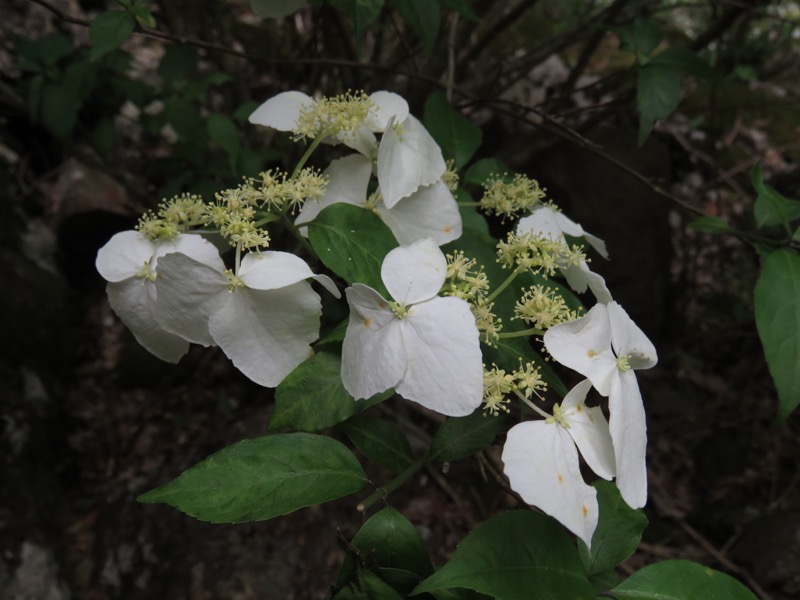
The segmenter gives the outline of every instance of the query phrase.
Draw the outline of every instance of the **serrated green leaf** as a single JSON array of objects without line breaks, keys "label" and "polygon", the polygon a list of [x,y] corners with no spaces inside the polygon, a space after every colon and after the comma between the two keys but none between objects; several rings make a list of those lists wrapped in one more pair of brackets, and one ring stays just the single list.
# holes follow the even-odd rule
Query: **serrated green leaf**
[{"label": "serrated green leaf", "polygon": [[482,185],[493,175],[501,176],[512,171],[506,164],[499,160],[491,158],[483,159],[477,161],[467,169],[464,175],[464,182],[476,185]]},{"label": "serrated green leaf", "polygon": [[778,225],[782,225],[789,231],[789,223],[800,218],[800,201],[787,198],[763,182],[763,174],[759,164],[755,164],[751,172],[751,182],[758,195],[754,205],[754,216],[758,228]]},{"label": "serrated green leaf", "polygon": [[637,106],[640,116],[638,143],[641,146],[649,135],[656,121],[664,118],[671,114],[677,107],[679,103],[681,86],[679,73],[676,69],[662,65],[648,65],[638,68],[637,93]]},{"label": "serrated green leaf", "polygon": [[427,99],[424,109],[424,122],[427,129],[441,148],[445,158],[454,160],[455,167],[459,169],[467,164],[482,143],[482,133],[479,127],[456,110],[450,105],[444,93],[436,92]]},{"label": "serrated green leaf", "polygon": [[595,598],[594,588],[587,578],[575,547],[563,529],[547,516],[527,511],[513,511],[490,518],[480,525],[461,542],[449,562],[415,589],[411,595],[451,588],[466,588],[504,600],[563,600],[567,598],[575,600],[591,600]]},{"label": "serrated green leaf", "polygon": [[262,18],[282,18],[295,12],[309,3],[305,0],[250,0],[251,10],[258,16]]},{"label": "serrated green leaf", "polygon": [[353,24],[357,38],[360,37],[365,27],[372,23],[379,15],[385,0],[331,0],[332,5],[337,6],[347,14]]},{"label": "serrated green leaf", "polygon": [[415,526],[396,510],[387,506],[367,520],[352,540],[352,545],[360,550],[367,565],[384,568],[405,570],[416,575],[418,580],[433,574],[433,569],[426,546]]},{"label": "serrated green leaf", "polygon": [[350,284],[358,282],[366,284],[388,298],[388,294],[380,276],[380,270],[384,258],[389,251],[399,245],[388,227],[371,211],[344,203],[336,203],[325,208],[308,226],[309,240],[320,259],[326,266]]},{"label": "serrated green leaf", "polygon": [[718,233],[729,232],[732,230],[730,226],[723,218],[711,216],[702,216],[690,222],[688,226],[693,229],[705,233]]},{"label": "serrated green leaf", "polygon": [[686,48],[671,47],[657,54],[646,59],[642,64],[653,65],[659,65],[676,69],[682,73],[706,79],[711,79],[714,75],[713,70],[709,64],[692,51]]},{"label": "serrated green leaf", "polygon": [[398,472],[407,468],[413,461],[409,444],[404,435],[392,424],[376,417],[365,415],[356,415],[340,425],[342,429],[359,451],[372,461],[393,471]]},{"label": "serrated green leaf", "polygon": [[135,25],[135,19],[128,11],[113,11],[102,13],[91,22],[89,29],[89,36],[92,46],[90,54],[90,60],[95,61],[121,46],[133,32]]},{"label": "serrated green leaf", "polygon": [[463,417],[451,417],[438,429],[431,443],[430,458],[437,461],[452,461],[467,457],[480,450],[484,449],[490,445],[504,425],[505,419],[503,415],[492,416],[484,414],[482,410],[478,410],[470,415]]},{"label": "serrated green leaf", "polygon": [[725,574],[687,560],[669,560],[646,566],[635,573],[621,584],[606,594],[620,600],[756,600],[756,596],[735,579]]},{"label": "serrated green leaf", "polygon": [[396,10],[417,34],[428,52],[432,51],[435,45],[440,23],[440,7],[439,0],[389,0],[390,5]]},{"label": "serrated green leaf", "polygon": [[297,430],[311,432],[327,428],[343,422],[355,414],[391,396],[391,390],[357,402],[344,388],[341,379],[341,361],[339,356],[330,352],[320,352],[303,362],[286,377],[275,390],[275,407],[269,422],[269,430],[287,427]]},{"label": "serrated green leaf", "polygon": [[367,478],[356,458],[344,445],[328,437],[303,433],[292,433],[248,439],[223,449],[186,471],[173,481],[140,496],[137,501],[148,503],[166,503],[200,520],[218,523],[235,523],[267,519],[292,512],[297,509],[325,502],[358,492],[366,483]]},{"label": "serrated green leaf", "polygon": [[589,576],[600,575],[630,557],[639,545],[643,531],[648,524],[648,520],[642,511],[631,509],[622,499],[617,487],[608,481],[599,480],[592,484],[596,488],[599,507],[599,521],[592,538],[591,552],[588,550],[582,540],[578,539],[579,554]]},{"label": "serrated green leaf", "polygon": [[779,401],[778,418],[784,421],[800,403],[800,323],[800,254],[790,249],[777,250],[762,258],[761,273],[754,292],[754,305],[757,330],[763,346],[768,367],[778,392]]}]

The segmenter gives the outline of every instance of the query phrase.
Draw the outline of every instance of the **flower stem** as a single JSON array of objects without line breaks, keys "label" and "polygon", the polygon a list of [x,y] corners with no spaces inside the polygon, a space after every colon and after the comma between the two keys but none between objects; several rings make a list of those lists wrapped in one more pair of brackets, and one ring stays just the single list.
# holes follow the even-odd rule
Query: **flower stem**
[{"label": "flower stem", "polygon": [[302,169],[307,161],[311,155],[316,149],[320,144],[325,136],[322,132],[321,134],[314,138],[314,139],[308,147],[305,152],[300,159],[293,171],[290,179],[294,179]]},{"label": "flower stem", "polygon": [[541,416],[546,419],[551,417],[552,415],[549,414],[542,409],[538,407],[523,395],[515,390],[514,392],[516,396],[535,412]]},{"label": "flower stem", "polygon": [[506,289],[511,283],[519,274],[525,270],[524,268],[518,266],[501,285],[496,288],[485,300],[487,304],[490,302]]},{"label": "flower stem", "polygon": [[378,501],[386,497],[390,493],[395,490],[406,481],[414,474],[427,464],[428,460],[426,456],[414,462],[386,485],[378,488],[369,496],[357,505],[356,509],[360,512],[364,512]]},{"label": "flower stem", "polygon": [[279,217],[282,224],[295,238],[308,253],[312,256],[318,258],[317,254],[306,238],[300,233],[298,229],[285,213],[281,213]]},{"label": "flower stem", "polygon": [[529,328],[531,329],[502,333],[498,333],[498,338],[504,338],[527,337],[533,335],[544,335],[545,332],[543,330],[535,328]]}]

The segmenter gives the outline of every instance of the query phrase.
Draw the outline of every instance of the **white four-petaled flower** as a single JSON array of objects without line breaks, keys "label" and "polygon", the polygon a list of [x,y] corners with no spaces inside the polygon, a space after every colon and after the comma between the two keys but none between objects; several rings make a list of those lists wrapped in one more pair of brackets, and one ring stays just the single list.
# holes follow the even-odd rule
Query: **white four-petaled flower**
[{"label": "white four-petaled flower", "polygon": [[609,398],[610,430],[616,461],[617,485],[624,500],[633,508],[641,508],[647,501],[646,446],[646,423],[644,407],[634,370],[652,368],[657,362],[656,348],[616,302],[595,305],[584,317],[571,322],[555,325],[544,334],[545,347],[555,360],[587,377],[600,394]]},{"label": "white four-petaled flower", "polygon": [[505,472],[512,488],[528,503],[537,507],[560,522],[589,546],[598,521],[598,505],[595,489],[585,483],[580,471],[577,447],[592,470],[607,480],[614,476],[614,456],[608,424],[599,407],[587,408],[583,402],[592,385],[588,379],[580,383],[568,393],[560,406],[554,406],[554,416],[546,420],[523,422],[513,427],[508,433],[502,456]]},{"label": "white four-petaled flower", "polygon": [[478,330],[468,303],[458,298],[437,296],[445,280],[447,267],[446,259],[433,240],[423,239],[410,245],[398,247],[387,254],[382,264],[381,277],[394,302],[388,301],[372,288],[358,283],[346,289],[346,294],[351,313],[343,345],[342,360],[342,380],[347,391],[356,398],[365,398],[392,388],[405,398],[447,416],[464,416],[474,411],[482,402],[483,388],[482,365]]}]

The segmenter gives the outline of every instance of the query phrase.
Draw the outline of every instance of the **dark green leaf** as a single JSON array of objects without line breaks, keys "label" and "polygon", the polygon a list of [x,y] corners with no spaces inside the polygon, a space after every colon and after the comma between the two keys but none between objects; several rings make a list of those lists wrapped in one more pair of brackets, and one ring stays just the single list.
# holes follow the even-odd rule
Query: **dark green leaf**
[{"label": "dark green leaf", "polygon": [[657,48],[663,36],[663,32],[657,23],[650,19],[642,17],[637,17],[632,26],[628,28],[609,28],[613,31],[617,32],[620,36],[620,49],[629,52],[636,54],[638,59],[648,55]]},{"label": "dark green leaf", "polygon": [[282,18],[295,12],[309,3],[305,0],[250,0],[251,8],[256,15],[262,18]]},{"label": "dark green leaf", "polygon": [[640,116],[638,143],[641,146],[649,135],[656,121],[665,118],[677,108],[680,98],[681,83],[678,71],[674,68],[662,65],[646,65],[638,68],[637,97],[637,105]]},{"label": "dark green leaf", "polygon": [[66,84],[46,82],[42,88],[41,97],[41,118],[43,123],[55,137],[63,141],[67,140],[71,135],[77,121],[77,115],[80,107],[79,100],[73,92]]},{"label": "dark green leaf", "polygon": [[587,578],[575,547],[563,529],[550,518],[529,511],[514,511],[493,517],[479,526],[463,540],[448,563],[414,590],[413,595],[449,588],[467,588],[504,600],[563,600],[567,598],[574,600],[591,600],[595,598],[594,588]]},{"label": "dark green leaf", "polygon": [[269,426],[270,430],[286,427],[302,431],[317,431],[341,423],[360,411],[385,399],[391,395],[392,391],[385,392],[368,399],[356,401],[344,388],[341,379],[341,362],[338,355],[328,352],[320,352],[303,362],[284,379],[275,391],[275,407],[270,419]]},{"label": "dark green leaf", "polygon": [[751,181],[758,195],[754,205],[754,216],[758,228],[776,225],[782,225],[787,228],[790,222],[800,218],[800,201],[787,198],[763,182],[763,175],[759,164],[755,164],[751,172]]},{"label": "dark green leaf", "polygon": [[649,565],[638,571],[607,594],[620,600],[756,600],[756,596],[735,579],[725,574],[686,560],[669,560]]},{"label": "dark green leaf", "polygon": [[158,73],[164,82],[171,83],[175,81],[188,78],[195,73],[197,62],[197,55],[196,51],[193,47],[186,45],[168,45],[158,67]]},{"label": "dark green leaf", "polygon": [[391,586],[385,582],[376,574],[370,571],[360,571],[356,579],[333,596],[333,600],[403,600],[403,597]]},{"label": "dark green leaf", "polygon": [[129,12],[125,11],[103,12],[91,22],[89,29],[89,36],[92,46],[90,54],[90,60],[94,61],[122,45],[133,32],[135,25],[135,20]]},{"label": "dark green leaf", "polygon": [[715,233],[730,232],[731,228],[725,220],[719,217],[709,216],[704,216],[696,219],[689,223],[689,227],[698,231],[705,233]]},{"label": "dark green leaf", "polygon": [[[484,216],[473,206],[469,206],[459,205],[459,210],[462,220],[462,226],[479,232],[486,235],[490,234],[488,224]],[[457,202],[474,202],[469,195],[463,188],[458,188],[455,195]]]},{"label": "dark green leaf", "polygon": [[593,485],[597,490],[597,498],[599,505],[599,522],[592,538],[591,551],[587,550],[586,545],[579,538],[578,543],[579,554],[589,576],[598,575],[611,569],[631,556],[639,545],[643,531],[649,522],[642,511],[631,509],[622,499],[616,486],[608,481],[598,480]]},{"label": "dark green leaf", "polygon": [[440,7],[439,0],[390,0],[390,4],[417,34],[429,53],[433,50],[436,40],[440,24]]},{"label": "dark green leaf", "polygon": [[229,157],[229,163],[232,169],[235,169],[235,165],[241,148],[241,140],[239,131],[236,125],[232,119],[226,115],[218,113],[212,113],[208,118],[207,122],[208,132],[211,139],[225,150]]},{"label": "dark green leaf", "polygon": [[754,304],[757,329],[763,346],[768,367],[778,392],[779,402],[778,417],[783,421],[800,403],[800,330],[800,254],[790,249],[783,249],[772,252],[762,259],[761,273],[754,292]]},{"label": "dark green leaf", "polygon": [[478,410],[472,414],[464,417],[449,418],[437,431],[432,441],[430,455],[431,460],[444,461],[454,461],[468,456],[487,447],[492,443],[502,427],[505,420],[502,415],[494,416],[484,414],[482,410]]},{"label": "dark green leaf", "polygon": [[363,283],[371,287],[388,299],[388,294],[380,276],[380,271],[383,260],[387,253],[398,245],[392,233],[379,217],[372,212],[359,207],[343,203],[337,203],[325,208],[308,226],[309,240],[320,259],[326,266],[350,284],[357,282]]},{"label": "dark green leaf", "polygon": [[435,91],[426,101],[424,111],[424,125],[441,148],[445,158],[454,160],[455,167],[459,169],[468,163],[482,142],[482,134],[479,127],[456,110],[450,105],[444,93]]},{"label": "dark green leaf", "polygon": [[345,446],[328,437],[303,433],[292,433],[248,439],[223,449],[186,471],[170,483],[141,495],[137,500],[147,503],[165,503],[201,520],[219,523],[234,523],[272,518],[308,506],[325,502],[358,492],[368,480],[357,460]]},{"label": "dark green leaf", "polygon": [[15,46],[19,57],[17,65],[24,70],[37,72],[53,66],[59,61],[69,55],[74,48],[70,38],[60,33],[53,33],[32,41],[22,37],[15,39]]},{"label": "dark green leaf", "polygon": [[357,38],[360,37],[365,27],[372,23],[379,15],[385,0],[331,0],[332,5],[337,6],[347,14],[353,24]]},{"label": "dark green leaf", "polygon": [[401,471],[410,466],[413,460],[410,447],[406,438],[394,425],[384,420],[369,415],[357,415],[342,423],[341,427],[356,447],[368,458],[372,461],[396,472]]},{"label": "dark green leaf", "polygon": [[656,55],[648,58],[643,64],[650,65],[658,65],[676,69],[682,73],[706,79],[711,79],[714,75],[713,70],[710,65],[696,54],[690,50],[685,48],[671,47]]},{"label": "dark green leaf", "polygon": [[464,175],[464,182],[477,185],[482,185],[493,175],[501,176],[511,172],[511,169],[501,161],[490,158],[488,159],[482,159],[477,161],[467,169]]},{"label": "dark green leaf", "polygon": [[385,568],[401,569],[413,573],[421,580],[434,572],[425,544],[415,526],[402,515],[391,507],[386,507],[371,517],[360,529],[352,541],[352,545],[359,549],[367,564]]}]

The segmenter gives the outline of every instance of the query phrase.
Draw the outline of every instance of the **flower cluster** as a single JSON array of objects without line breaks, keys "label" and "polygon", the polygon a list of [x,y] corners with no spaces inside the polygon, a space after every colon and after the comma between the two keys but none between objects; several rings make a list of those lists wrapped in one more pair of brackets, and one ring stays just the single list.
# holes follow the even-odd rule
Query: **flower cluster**
[{"label": "flower cluster", "polygon": [[539,204],[546,195],[546,191],[540,187],[538,182],[522,174],[517,174],[510,178],[507,174],[500,175],[491,175],[484,185],[484,192],[479,203],[480,207],[489,214],[497,215],[504,219],[524,210],[531,210]]},{"label": "flower cluster", "polygon": [[494,364],[490,369],[484,368],[483,380],[484,384],[483,401],[485,414],[498,415],[500,411],[510,412],[508,406],[511,400],[510,394],[516,394],[526,399],[530,399],[534,395],[538,397],[547,390],[547,383],[542,379],[540,367],[530,362],[520,366],[517,370],[508,373]]},{"label": "flower cluster", "polygon": [[537,329],[544,331],[559,323],[569,322],[578,318],[578,312],[569,308],[563,296],[558,293],[557,289],[539,284],[529,287],[515,305],[515,319],[520,319]]},{"label": "flower cluster", "polygon": [[442,295],[460,298],[468,302],[474,316],[483,341],[486,345],[494,345],[502,328],[502,320],[493,313],[494,303],[488,300],[489,292],[489,281],[481,265],[479,268],[475,259],[467,259],[462,251],[458,251],[447,255],[447,277],[442,291]]}]

